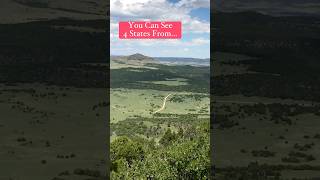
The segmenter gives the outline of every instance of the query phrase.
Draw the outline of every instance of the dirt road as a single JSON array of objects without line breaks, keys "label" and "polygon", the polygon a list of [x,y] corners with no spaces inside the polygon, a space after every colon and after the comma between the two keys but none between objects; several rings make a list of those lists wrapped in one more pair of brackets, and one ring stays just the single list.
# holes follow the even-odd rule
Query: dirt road
[{"label": "dirt road", "polygon": [[161,108],[154,112],[154,114],[159,112],[165,109],[166,102],[168,97],[173,94],[171,94],[171,93],[167,95],[164,99],[163,104]]}]

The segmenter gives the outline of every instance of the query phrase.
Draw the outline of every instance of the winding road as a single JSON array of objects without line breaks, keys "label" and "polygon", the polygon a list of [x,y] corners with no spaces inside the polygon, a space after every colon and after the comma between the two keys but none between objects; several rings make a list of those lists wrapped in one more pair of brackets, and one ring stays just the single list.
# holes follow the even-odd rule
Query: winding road
[{"label": "winding road", "polygon": [[154,114],[159,112],[165,109],[166,102],[168,97],[173,94],[171,94],[171,93],[167,95],[164,99],[163,104],[161,108],[154,112]]}]

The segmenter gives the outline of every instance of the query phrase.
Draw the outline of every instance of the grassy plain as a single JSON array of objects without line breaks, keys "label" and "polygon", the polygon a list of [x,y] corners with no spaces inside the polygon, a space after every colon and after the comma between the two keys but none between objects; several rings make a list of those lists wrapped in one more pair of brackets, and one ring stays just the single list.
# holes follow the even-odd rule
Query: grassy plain
[{"label": "grassy plain", "polygon": [[[281,178],[285,179],[302,178],[310,179],[319,177],[319,169],[317,169],[320,162],[320,154],[319,150],[320,142],[319,137],[320,127],[319,102],[302,99],[296,99],[280,97],[268,97],[256,95],[244,95],[240,93],[234,94],[226,93],[225,95],[217,94],[213,96],[213,109],[215,116],[213,133],[214,135],[215,157],[214,165],[219,169],[217,174],[218,180],[220,176],[219,170],[224,169],[226,174],[232,173],[231,167],[238,168],[242,167],[244,172],[249,171],[248,167],[252,163],[264,164],[274,168],[271,172],[279,172]],[[254,63],[257,59],[242,55],[238,55],[231,53],[228,57],[228,53],[217,53],[214,64],[216,70],[214,79],[223,76],[240,76],[243,74],[263,74],[269,76],[281,77],[283,75],[278,75],[262,72],[254,72],[250,65]],[[247,63],[235,63],[244,58]],[[260,171],[267,171],[267,168],[262,167]],[[225,68],[225,72],[220,71]],[[283,169],[279,168],[281,164]],[[232,83],[225,81],[225,83]]]},{"label": "grassy plain", "polygon": [[[96,178],[91,175],[84,175],[78,172],[82,169],[89,169],[100,170],[100,173],[105,171],[104,151],[103,137],[106,137],[105,129],[106,107],[99,106],[99,108],[93,109],[97,104],[102,103],[100,97],[105,97],[105,89],[81,88],[50,86],[43,84],[16,84],[12,86],[0,84],[0,112],[1,116],[0,125],[0,140],[1,138],[0,150],[1,162],[0,160],[1,172],[0,179],[30,179],[39,180],[56,178],[71,179],[80,179]],[[38,172],[36,176],[34,172]]]},{"label": "grassy plain", "polygon": [[[130,117],[137,115],[145,117],[152,117],[154,112],[162,106],[164,97],[171,93],[173,94],[172,97],[180,96],[184,94],[194,94],[189,92],[173,92],[153,90],[123,89],[112,89],[110,98],[111,100],[111,121],[112,123],[120,121]],[[170,102],[170,97],[167,101],[165,109],[158,113],[178,114],[199,113],[200,109],[206,108],[208,114],[209,110],[209,96],[198,101],[191,97],[185,97],[183,102],[180,103],[176,102]]]},{"label": "grassy plain", "polygon": [[[114,179],[146,179],[151,176],[157,179],[171,179],[175,177],[193,177],[195,179],[208,177],[209,167],[209,159],[208,155],[209,147],[208,133],[209,125],[209,67],[177,66],[169,66],[154,62],[149,58],[139,54],[135,54],[131,61],[129,57],[119,61],[111,62],[111,88],[110,92],[111,138],[111,158],[112,168],[111,177]],[[171,158],[177,164],[171,164]],[[182,171],[180,166],[186,167]],[[145,63],[147,58],[149,63]],[[154,157],[159,155],[159,159]],[[178,161],[181,165],[177,165]],[[132,143],[136,145],[129,145]]]}]

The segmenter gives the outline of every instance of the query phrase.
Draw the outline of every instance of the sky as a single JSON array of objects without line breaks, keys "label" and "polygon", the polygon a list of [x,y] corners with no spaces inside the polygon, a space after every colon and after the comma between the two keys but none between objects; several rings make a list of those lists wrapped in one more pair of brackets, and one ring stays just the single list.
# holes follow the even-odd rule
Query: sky
[{"label": "sky", "polygon": [[[110,3],[111,14],[110,23],[110,39],[111,55],[130,55],[135,53],[139,53],[153,57],[181,57],[204,58],[210,58],[210,0],[111,0]],[[182,39],[118,39],[118,21],[128,21],[182,21]]]}]

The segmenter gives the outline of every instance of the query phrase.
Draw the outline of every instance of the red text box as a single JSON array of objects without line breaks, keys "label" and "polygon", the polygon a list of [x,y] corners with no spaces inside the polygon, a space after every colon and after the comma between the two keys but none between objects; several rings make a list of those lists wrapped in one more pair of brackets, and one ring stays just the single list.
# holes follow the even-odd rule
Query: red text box
[{"label": "red text box", "polygon": [[182,35],[181,30],[182,32],[181,22],[173,21],[162,21],[164,22],[158,21],[127,21],[125,22],[119,22],[119,38],[122,39],[181,39]]}]

